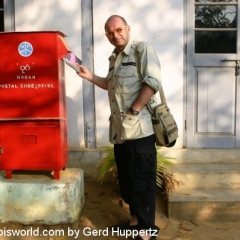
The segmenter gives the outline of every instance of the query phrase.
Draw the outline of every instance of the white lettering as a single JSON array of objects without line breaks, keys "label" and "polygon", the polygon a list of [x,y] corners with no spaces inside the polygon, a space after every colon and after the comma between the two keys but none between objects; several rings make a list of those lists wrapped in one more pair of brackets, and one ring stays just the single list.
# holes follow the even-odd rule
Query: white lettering
[{"label": "white lettering", "polygon": [[80,231],[81,230],[73,230],[69,228],[68,229],[68,236],[73,237],[76,239],[77,238],[78,238]]},{"label": "white lettering", "polygon": [[20,88],[34,88],[36,86],[33,84],[20,84]]},{"label": "white lettering", "polygon": [[54,85],[52,84],[38,84],[37,83],[36,88],[54,88]]},{"label": "white lettering", "polygon": [[34,75],[17,75],[16,79],[17,77],[18,81],[19,79],[28,80],[35,80],[36,78],[36,76]]},{"label": "white lettering", "polygon": [[130,238],[128,237],[135,238],[137,236],[157,236],[158,232],[159,231],[149,228],[151,229],[145,230],[139,230],[135,229],[131,230],[129,229],[125,229],[125,230],[117,228],[117,229],[112,228],[112,236],[124,236],[126,238]]},{"label": "white lettering", "polygon": [[0,88],[18,88],[16,84],[0,84]]},{"label": "white lettering", "polygon": [[[65,236],[65,234],[72,239],[79,239],[81,231],[81,229],[71,229],[69,226],[66,230],[60,229],[47,229],[41,230],[37,227],[38,228],[20,229],[8,229],[5,227],[1,229],[0,230],[0,238],[3,237],[27,237],[31,236],[40,237],[48,237],[46,236],[53,237],[58,237]],[[143,237],[144,236],[157,236],[158,232],[159,231],[149,228],[151,229],[143,230],[131,230],[127,229],[125,230],[117,228],[117,230],[113,228],[112,227],[112,232],[110,228],[102,229],[91,229],[90,227],[86,227],[82,229],[82,234],[89,237],[90,236],[99,237],[104,236],[111,237],[120,237],[122,236],[126,238],[126,239],[130,237],[134,238],[137,236]]]},{"label": "white lettering", "polygon": [[[58,236],[60,237],[65,235],[65,233],[63,229],[49,230],[44,230],[40,231],[39,227],[38,227],[35,229],[31,227],[30,229],[6,229],[6,227],[3,228],[5,229],[1,229],[0,232],[0,237],[31,237],[35,236],[36,237],[45,236],[43,237],[48,236],[53,237],[51,236],[58,237]],[[76,235],[77,236],[80,234]],[[80,231],[79,229],[78,231]]]},{"label": "white lettering", "polygon": [[91,228],[87,227],[86,226],[83,230],[84,237],[85,236],[109,236],[108,233],[109,235],[108,230],[108,228],[102,230],[102,229],[97,230],[95,229],[92,230]]},{"label": "white lettering", "polygon": [[87,227],[83,229],[83,234],[86,236],[91,236],[91,228]]}]

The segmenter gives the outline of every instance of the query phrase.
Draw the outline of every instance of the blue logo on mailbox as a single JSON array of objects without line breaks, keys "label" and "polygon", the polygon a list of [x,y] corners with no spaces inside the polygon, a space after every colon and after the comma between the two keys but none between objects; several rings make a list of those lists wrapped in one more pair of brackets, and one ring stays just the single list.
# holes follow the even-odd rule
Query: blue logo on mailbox
[{"label": "blue logo on mailbox", "polygon": [[33,52],[33,46],[28,42],[22,42],[18,47],[18,51],[21,56],[26,57],[30,56]]}]

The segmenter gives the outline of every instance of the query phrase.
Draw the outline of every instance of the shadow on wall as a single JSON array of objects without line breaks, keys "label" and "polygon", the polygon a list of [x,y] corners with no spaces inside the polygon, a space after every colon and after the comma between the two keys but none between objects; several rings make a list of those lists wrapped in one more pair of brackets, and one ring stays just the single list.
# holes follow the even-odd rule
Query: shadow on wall
[{"label": "shadow on wall", "polygon": [[84,131],[84,127],[83,124],[79,125],[79,117],[81,114],[80,110],[76,103],[78,100],[79,99],[74,100],[71,98],[67,96],[66,99],[67,108],[67,112],[68,120],[67,118],[68,134],[68,139],[69,147],[71,148],[75,148],[84,147],[84,139],[81,139],[83,136],[82,132]]}]

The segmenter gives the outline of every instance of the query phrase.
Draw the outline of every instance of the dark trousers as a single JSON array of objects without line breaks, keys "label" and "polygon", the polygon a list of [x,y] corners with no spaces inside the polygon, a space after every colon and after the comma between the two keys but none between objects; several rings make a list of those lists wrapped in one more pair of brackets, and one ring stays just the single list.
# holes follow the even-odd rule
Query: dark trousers
[{"label": "dark trousers", "polygon": [[154,135],[152,135],[147,137],[139,139],[131,140],[125,142],[121,144],[114,144],[114,150],[115,158],[118,171],[118,177],[120,188],[121,194],[124,201],[129,204],[130,214],[133,216],[137,216],[139,223],[140,229],[154,228],[155,224],[155,216],[156,194],[156,175],[157,163],[155,143],[155,139]]}]

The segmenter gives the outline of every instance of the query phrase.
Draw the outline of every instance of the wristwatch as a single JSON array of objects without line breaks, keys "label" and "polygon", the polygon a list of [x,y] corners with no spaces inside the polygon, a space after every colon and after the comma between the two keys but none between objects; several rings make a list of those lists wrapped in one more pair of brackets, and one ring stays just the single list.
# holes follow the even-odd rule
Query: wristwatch
[{"label": "wristwatch", "polygon": [[139,113],[139,111],[134,110],[131,106],[130,111],[131,111],[133,115],[138,115]]}]

